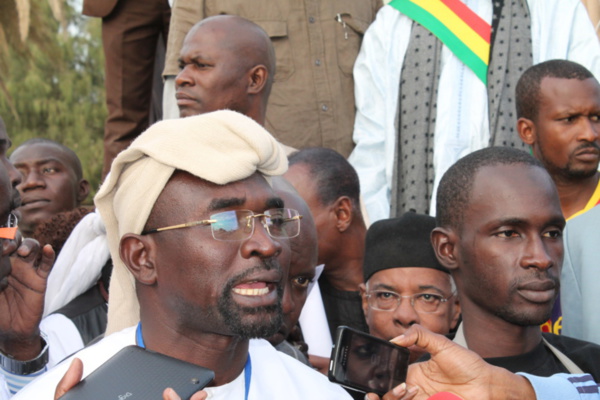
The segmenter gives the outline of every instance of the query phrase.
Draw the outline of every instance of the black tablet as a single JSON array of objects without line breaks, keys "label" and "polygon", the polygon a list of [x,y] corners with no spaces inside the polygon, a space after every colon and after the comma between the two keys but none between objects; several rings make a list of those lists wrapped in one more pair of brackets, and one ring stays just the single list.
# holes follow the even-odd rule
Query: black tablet
[{"label": "black tablet", "polygon": [[206,368],[179,360],[171,357],[135,346],[128,346],[121,350],[60,398],[60,400],[95,400],[104,399],[127,400],[161,400],[164,389],[171,387],[184,400],[188,400],[195,393],[203,388],[214,379],[214,372]]}]

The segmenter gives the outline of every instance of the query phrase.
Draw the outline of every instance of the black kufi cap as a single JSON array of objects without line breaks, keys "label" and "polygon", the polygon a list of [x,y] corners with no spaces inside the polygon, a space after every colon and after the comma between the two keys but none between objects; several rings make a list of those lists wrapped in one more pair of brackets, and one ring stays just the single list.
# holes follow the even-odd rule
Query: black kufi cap
[{"label": "black kufi cap", "polygon": [[435,255],[430,239],[430,235],[436,224],[433,217],[412,212],[407,212],[399,218],[395,218],[377,221],[368,229],[366,237],[366,247],[363,266],[364,281],[366,282],[375,273],[381,270],[396,268],[415,267],[430,268],[449,273],[449,270],[441,265]]}]

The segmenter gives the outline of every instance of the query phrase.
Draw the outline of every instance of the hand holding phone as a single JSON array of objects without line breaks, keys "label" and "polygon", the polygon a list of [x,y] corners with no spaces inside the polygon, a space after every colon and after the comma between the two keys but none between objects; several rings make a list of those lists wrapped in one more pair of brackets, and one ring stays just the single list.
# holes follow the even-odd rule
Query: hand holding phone
[{"label": "hand holding phone", "polygon": [[386,393],[405,381],[408,368],[408,362],[410,353],[408,349],[345,326],[340,326],[337,331],[328,374],[329,380],[348,388],[366,393],[371,392],[382,396]]}]

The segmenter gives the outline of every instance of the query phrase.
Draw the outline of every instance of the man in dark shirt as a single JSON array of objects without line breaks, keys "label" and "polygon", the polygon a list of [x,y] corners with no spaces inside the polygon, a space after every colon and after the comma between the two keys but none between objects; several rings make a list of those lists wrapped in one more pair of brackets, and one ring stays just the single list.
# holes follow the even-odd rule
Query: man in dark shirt
[{"label": "man in dark shirt", "polygon": [[525,372],[546,377],[559,372],[581,373],[591,373],[597,381],[600,377],[600,346],[578,340],[541,332],[539,325],[548,319],[560,287],[559,277],[563,259],[562,233],[565,223],[556,188],[547,172],[540,163],[527,153],[509,148],[495,147],[474,152],[455,163],[442,178],[437,197],[437,225],[432,234],[433,245],[440,262],[451,271],[459,292],[463,322],[456,335],[456,341],[465,345],[492,364],[506,368],[514,372]]}]

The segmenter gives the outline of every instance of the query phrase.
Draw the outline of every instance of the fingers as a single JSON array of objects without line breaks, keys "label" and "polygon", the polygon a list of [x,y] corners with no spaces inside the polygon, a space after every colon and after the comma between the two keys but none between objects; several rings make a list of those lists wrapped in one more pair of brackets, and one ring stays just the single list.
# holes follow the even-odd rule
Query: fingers
[{"label": "fingers", "polygon": [[80,382],[83,374],[83,364],[81,360],[77,358],[74,358],[69,368],[63,377],[58,384],[56,389],[54,398],[55,400],[61,397],[79,382]]},{"label": "fingers", "polygon": [[448,346],[452,342],[444,336],[433,333],[417,324],[410,327],[405,333],[391,340],[395,344],[405,347],[416,346],[431,354],[432,356],[438,353]]},{"label": "fingers", "polygon": [[37,256],[39,254],[40,248],[39,242],[36,240],[31,238],[27,238],[22,241],[16,252],[16,255],[21,258],[28,262],[34,260]]},{"label": "fingers", "polygon": [[[168,388],[164,390],[163,395],[163,400],[181,400],[181,399],[175,391],[171,388]],[[205,400],[209,397],[208,396],[207,392],[203,391],[199,391],[194,394],[190,399],[191,400]]]},{"label": "fingers", "polygon": [[39,262],[38,269],[38,273],[45,277],[49,274],[51,270],[55,260],[55,253],[51,245],[47,244],[41,249],[41,256]]},{"label": "fingers", "polygon": [[200,392],[196,392],[190,399],[191,400],[206,400],[208,397],[208,393],[205,391],[198,391]]},{"label": "fingers", "polygon": [[163,395],[163,400],[182,400],[172,388],[168,388],[164,390]]},{"label": "fingers", "polygon": [[[417,394],[419,390],[419,386],[407,386],[406,383],[402,383],[394,388],[383,396],[382,400],[410,400],[414,399]],[[365,396],[365,400],[380,400],[379,396],[373,393],[370,393]]]}]

